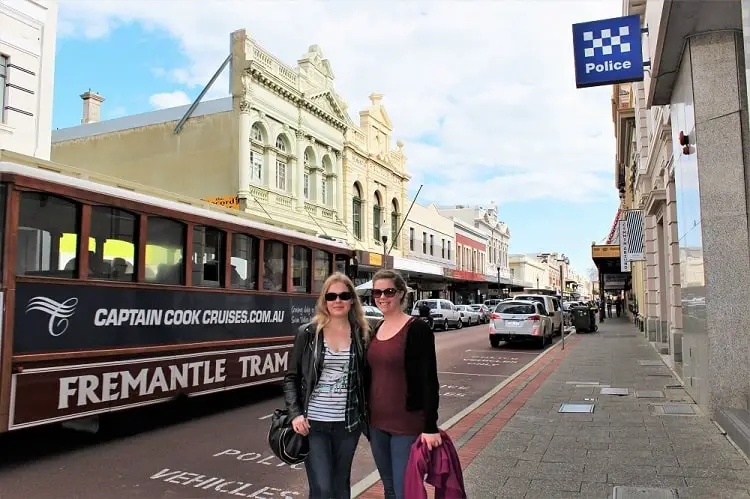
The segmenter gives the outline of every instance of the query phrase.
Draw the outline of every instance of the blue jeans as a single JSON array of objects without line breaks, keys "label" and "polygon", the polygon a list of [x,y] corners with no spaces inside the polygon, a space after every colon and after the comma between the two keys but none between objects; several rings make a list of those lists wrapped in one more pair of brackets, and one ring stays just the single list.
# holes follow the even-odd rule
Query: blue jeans
[{"label": "blue jeans", "polygon": [[309,488],[309,499],[349,499],[351,495],[351,467],[361,432],[357,430],[350,432],[346,430],[344,422],[329,422],[309,421],[310,426],[309,441],[309,452],[305,465]]},{"label": "blue jeans", "polygon": [[372,453],[383,484],[386,499],[404,499],[404,478],[410,454],[411,446],[420,435],[396,435],[374,428],[370,428],[370,441]]}]

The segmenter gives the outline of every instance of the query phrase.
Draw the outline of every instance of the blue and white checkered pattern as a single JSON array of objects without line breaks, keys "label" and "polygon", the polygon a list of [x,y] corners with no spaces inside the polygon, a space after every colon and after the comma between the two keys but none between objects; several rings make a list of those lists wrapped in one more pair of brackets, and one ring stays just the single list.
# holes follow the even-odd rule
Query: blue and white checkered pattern
[{"label": "blue and white checkered pattern", "polygon": [[583,41],[592,46],[584,48],[584,57],[588,58],[596,56],[596,49],[599,49],[602,55],[612,55],[614,47],[618,47],[619,53],[628,53],[631,49],[631,42],[622,40],[631,35],[629,26],[623,26],[618,29],[617,35],[612,35],[612,29],[603,29],[599,31],[600,36],[596,37],[594,31],[587,31],[583,32]]}]

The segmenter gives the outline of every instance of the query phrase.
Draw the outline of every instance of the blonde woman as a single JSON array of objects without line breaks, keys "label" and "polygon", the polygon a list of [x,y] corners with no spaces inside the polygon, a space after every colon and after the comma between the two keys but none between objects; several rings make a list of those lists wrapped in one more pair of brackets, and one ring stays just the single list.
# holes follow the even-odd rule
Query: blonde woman
[{"label": "blonde woman", "polygon": [[309,453],[305,462],[310,499],[350,499],[351,467],[360,435],[368,430],[365,382],[364,378],[365,342],[369,332],[363,309],[351,280],[341,273],[336,273],[326,280],[318,300],[313,321],[300,327],[292,351],[290,364],[283,385],[286,406],[296,432],[309,437]]}]

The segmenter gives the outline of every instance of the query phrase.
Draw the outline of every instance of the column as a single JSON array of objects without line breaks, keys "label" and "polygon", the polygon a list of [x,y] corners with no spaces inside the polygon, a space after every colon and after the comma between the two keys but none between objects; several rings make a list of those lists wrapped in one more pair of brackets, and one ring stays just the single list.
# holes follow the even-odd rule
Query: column
[{"label": "column", "polygon": [[304,209],[304,172],[305,168],[304,159],[304,155],[307,144],[307,142],[302,131],[296,131],[296,142],[297,160],[294,172],[294,181],[292,190],[292,194],[295,199],[296,207]]},{"label": "column", "polygon": [[645,233],[646,271],[646,334],[649,341],[656,341],[656,336],[658,324],[659,301],[658,278],[659,280],[658,265],[658,255],[657,240],[656,217],[652,215],[644,216]]},{"label": "column", "polygon": [[246,202],[249,196],[250,174],[250,167],[251,163],[250,154],[250,133],[251,129],[250,116],[250,102],[242,98],[239,103],[238,150],[238,158],[237,162],[238,174],[238,194],[241,203]]},{"label": "column", "polygon": [[333,206],[337,212],[337,216],[341,219],[344,219],[344,210],[343,206],[344,200],[344,192],[345,190],[343,184],[344,180],[343,171],[343,154],[341,151],[337,151],[336,156],[335,172],[337,176],[336,178],[335,195]]},{"label": "column", "polygon": [[667,255],[669,295],[670,307],[668,314],[670,326],[668,331],[670,353],[675,362],[682,362],[682,312],[679,249],[679,242],[677,220],[677,208],[675,182],[673,174],[669,175],[666,191],[665,225],[667,233]]}]

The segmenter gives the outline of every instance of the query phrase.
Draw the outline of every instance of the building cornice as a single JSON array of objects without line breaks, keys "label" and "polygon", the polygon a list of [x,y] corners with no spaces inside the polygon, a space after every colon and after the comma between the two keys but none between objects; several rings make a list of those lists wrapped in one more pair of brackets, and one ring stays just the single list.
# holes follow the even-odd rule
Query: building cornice
[{"label": "building cornice", "polygon": [[644,207],[644,213],[649,216],[657,214],[666,202],[666,190],[662,188],[652,190],[647,197]]}]

